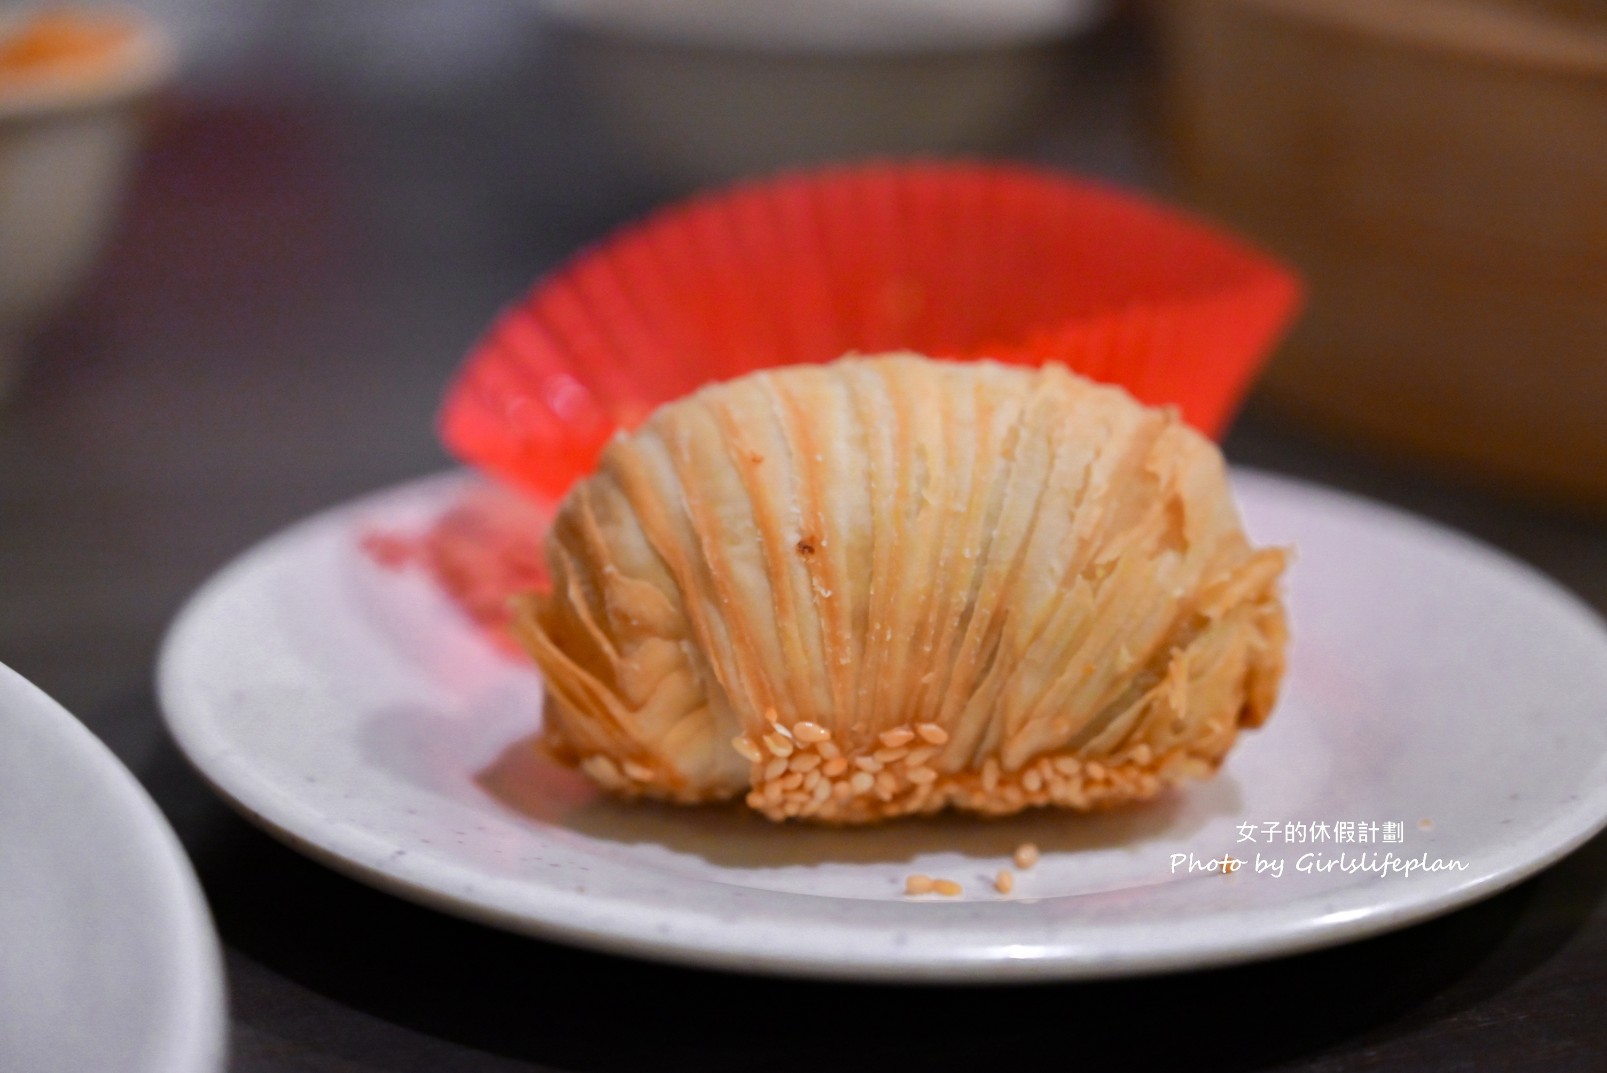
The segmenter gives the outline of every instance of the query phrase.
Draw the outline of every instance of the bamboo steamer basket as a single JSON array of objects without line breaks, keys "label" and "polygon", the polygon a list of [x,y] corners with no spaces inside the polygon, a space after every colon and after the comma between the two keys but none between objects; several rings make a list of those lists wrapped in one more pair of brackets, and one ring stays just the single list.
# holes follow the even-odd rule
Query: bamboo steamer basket
[{"label": "bamboo steamer basket", "polygon": [[1308,314],[1261,382],[1260,399],[1312,427],[1535,497],[1607,511],[1607,4],[1590,0],[1170,0],[1156,8],[1166,57],[1168,120],[1185,197],[1257,237],[1306,272],[1312,290]]}]

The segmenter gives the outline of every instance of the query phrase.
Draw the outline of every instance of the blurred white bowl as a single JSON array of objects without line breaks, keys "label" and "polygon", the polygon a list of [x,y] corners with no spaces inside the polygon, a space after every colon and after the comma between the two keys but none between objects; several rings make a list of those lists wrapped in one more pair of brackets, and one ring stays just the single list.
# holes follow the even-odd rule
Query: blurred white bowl
[{"label": "blurred white bowl", "polygon": [[[58,311],[91,266],[113,224],[139,140],[142,105],[172,74],[176,62],[171,41],[148,17],[132,10],[88,7],[52,15],[107,34],[91,54],[38,65],[0,64],[0,400],[20,368],[27,343],[46,317]],[[9,13],[0,19],[0,42],[13,38],[29,16]]]},{"label": "blurred white bowl", "polygon": [[599,116],[643,164],[663,178],[686,184],[705,184],[791,165],[872,155],[947,154],[999,150],[1026,125],[1060,80],[1063,57],[1055,46],[1093,24],[1108,8],[1108,0],[880,0],[542,0],[559,47],[568,55]]}]

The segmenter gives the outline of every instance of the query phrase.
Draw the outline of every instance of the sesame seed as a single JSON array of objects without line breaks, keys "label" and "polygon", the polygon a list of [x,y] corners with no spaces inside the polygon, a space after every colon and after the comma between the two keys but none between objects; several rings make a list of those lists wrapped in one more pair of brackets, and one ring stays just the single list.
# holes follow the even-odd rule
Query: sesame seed
[{"label": "sesame seed", "polygon": [[837,759],[841,756],[841,752],[838,746],[830,740],[826,740],[818,743],[816,747],[819,754],[823,759],[829,761]]},{"label": "sesame seed", "polygon": [[769,734],[762,739],[768,750],[777,757],[786,757],[791,755],[794,750],[793,742],[776,734]]},{"label": "sesame seed", "polygon": [[906,769],[905,776],[910,782],[918,785],[934,782],[938,777],[936,772],[929,768],[921,767]]},{"label": "sesame seed", "polygon": [[905,759],[906,765],[913,768],[923,766],[940,751],[935,747],[929,746],[912,750]]},{"label": "sesame seed", "polygon": [[818,754],[808,753],[798,753],[791,756],[789,763],[790,770],[804,772],[809,772],[820,766],[822,762]]},{"label": "sesame seed", "polygon": [[942,727],[935,723],[927,722],[915,725],[915,732],[924,740],[934,745],[941,745],[949,741],[949,735]]},{"label": "sesame seed", "polygon": [[905,879],[905,892],[909,895],[920,895],[932,892],[935,884],[931,877],[920,874],[912,874]]},{"label": "sesame seed", "polygon": [[1060,773],[1067,776],[1075,776],[1081,767],[1076,757],[1066,756],[1059,756],[1054,759],[1053,766]]},{"label": "sesame seed", "polygon": [[1040,858],[1040,852],[1037,846],[1031,842],[1023,842],[1014,850],[1013,859],[1017,867],[1023,870],[1032,868]]},{"label": "sesame seed", "polygon": [[1036,793],[1042,790],[1043,780],[1037,769],[1033,768],[1025,771],[1021,777],[1021,785],[1028,793]]},{"label": "sesame seed", "polygon": [[1009,894],[1013,891],[1015,884],[1014,874],[1008,869],[1001,869],[996,875],[994,883],[996,890],[1002,894]]},{"label": "sesame seed", "polygon": [[624,780],[618,769],[610,758],[602,754],[595,754],[581,761],[581,769],[603,786],[613,789],[623,789]]},{"label": "sesame seed", "polygon": [[906,745],[914,740],[915,734],[912,730],[902,727],[882,732],[877,737],[887,748],[895,748]]},{"label": "sesame seed", "polygon": [[801,721],[793,726],[793,736],[799,741],[807,743],[817,743],[829,740],[831,736],[831,732],[818,724],[807,721]]},{"label": "sesame seed", "polygon": [[764,777],[767,781],[779,779],[787,771],[788,763],[787,759],[783,757],[777,757],[769,762],[764,771]]},{"label": "sesame seed", "polygon": [[822,780],[815,784],[812,794],[812,800],[816,805],[823,804],[831,795],[834,784],[826,780]]},{"label": "sesame seed", "polygon": [[884,748],[873,753],[873,758],[883,765],[888,764],[904,758],[909,752],[908,748],[897,747],[895,748]]},{"label": "sesame seed", "polygon": [[741,735],[731,740],[732,748],[750,762],[757,763],[763,759],[763,755],[755,744],[749,739]]},{"label": "sesame seed", "polygon": [[626,776],[638,782],[651,782],[654,778],[653,770],[634,760],[625,760],[622,765],[623,770]]},{"label": "sesame seed", "polygon": [[960,895],[964,890],[958,882],[946,879],[937,879],[932,882],[933,892],[946,897],[952,897]]},{"label": "sesame seed", "polygon": [[868,792],[875,783],[875,777],[869,773],[861,771],[852,776],[848,784],[854,793],[862,794]]},{"label": "sesame seed", "polygon": [[826,760],[821,770],[829,777],[834,777],[842,774],[848,769],[849,763],[845,757],[837,756]]},{"label": "sesame seed", "polygon": [[883,766],[881,762],[872,757],[862,757],[856,757],[853,761],[854,766],[862,771],[873,773],[879,772]]}]

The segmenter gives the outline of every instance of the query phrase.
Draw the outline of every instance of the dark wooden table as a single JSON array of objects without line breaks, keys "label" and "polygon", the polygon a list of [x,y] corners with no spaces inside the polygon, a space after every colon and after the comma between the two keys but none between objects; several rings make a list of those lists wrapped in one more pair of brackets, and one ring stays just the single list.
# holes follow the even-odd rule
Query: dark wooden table
[{"label": "dark wooden table", "polygon": [[[162,117],[126,221],[94,285],[48,335],[0,426],[0,658],[53,694],[103,738],[150,790],[178,830],[202,878],[226,949],[235,1071],[473,1070],[1171,1068],[1342,1070],[1607,1069],[1607,838],[1600,838],[1519,888],[1444,918],[1364,943],[1242,968],[1108,983],[987,989],[867,987],[742,978],[627,961],[517,938],[415,907],[345,879],[293,853],[234,816],[189,770],[163,729],[151,691],[152,659],[166,624],[190,590],[246,545],[311,511],[447,465],[430,425],[444,378],[494,310],[577,245],[669,194],[590,127],[560,64],[535,41],[502,52],[521,61],[400,89],[306,60],[296,31],[280,27],[243,63],[191,86]],[[1226,445],[1231,458],[1357,490],[1462,527],[1541,567],[1595,605],[1607,609],[1607,540],[1600,526],[1525,509],[1307,441],[1252,406]],[[1067,55],[1068,91],[1022,153],[1147,186],[1161,181],[1145,104],[1151,62],[1130,29],[1103,33]]]}]

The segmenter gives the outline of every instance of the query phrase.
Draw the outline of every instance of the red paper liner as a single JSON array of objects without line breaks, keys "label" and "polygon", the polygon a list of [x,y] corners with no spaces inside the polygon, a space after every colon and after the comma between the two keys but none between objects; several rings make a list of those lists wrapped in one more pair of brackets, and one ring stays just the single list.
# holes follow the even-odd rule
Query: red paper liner
[{"label": "red paper liner", "polygon": [[1213,437],[1222,431],[1299,302],[1300,285],[1281,264],[1211,226],[1127,193],[1024,166],[969,163],[875,164],[788,175],[695,198],[626,227],[554,272],[497,320],[469,358],[449,392],[440,422],[443,440],[457,456],[551,500],[589,470],[614,430],[633,427],[658,405],[705,384],[764,367],[900,349],[951,359],[984,357],[1032,365],[1055,359],[1092,378],[1123,385],[1144,403],[1176,405],[1186,420]]}]

